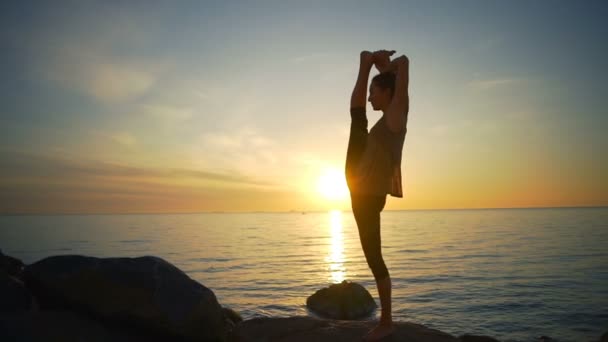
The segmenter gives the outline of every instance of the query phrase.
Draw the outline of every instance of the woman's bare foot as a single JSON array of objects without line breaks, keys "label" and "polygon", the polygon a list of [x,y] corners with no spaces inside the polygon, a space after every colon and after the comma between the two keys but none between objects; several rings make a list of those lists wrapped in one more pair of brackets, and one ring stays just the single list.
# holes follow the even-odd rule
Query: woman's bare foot
[{"label": "woman's bare foot", "polygon": [[392,322],[386,323],[380,322],[378,325],[368,332],[365,336],[363,340],[367,342],[376,341],[377,341],[383,338],[392,334],[395,330],[395,328]]}]

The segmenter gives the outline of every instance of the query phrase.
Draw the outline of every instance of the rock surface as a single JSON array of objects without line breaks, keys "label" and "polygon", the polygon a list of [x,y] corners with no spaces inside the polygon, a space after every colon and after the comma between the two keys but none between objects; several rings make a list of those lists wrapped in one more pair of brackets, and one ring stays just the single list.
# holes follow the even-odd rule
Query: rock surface
[{"label": "rock surface", "polygon": [[368,291],[361,285],[344,280],[341,284],[334,284],[326,288],[319,290],[314,294],[307,298],[306,304],[309,309],[322,317],[343,320],[356,319],[365,317],[370,315],[377,306],[374,300]]},{"label": "rock surface", "polygon": [[243,319],[241,315],[231,308],[225,307],[222,308],[224,319],[227,321],[233,326],[243,321]]},{"label": "rock surface", "polygon": [[0,271],[3,271],[7,274],[14,277],[19,279],[21,277],[24,266],[23,262],[20,260],[10,256],[4,255],[0,249]]},{"label": "rock surface", "polygon": [[499,341],[491,337],[485,336],[481,336],[465,334],[459,337],[459,341],[462,342],[499,342]]},{"label": "rock surface", "polygon": [[37,312],[23,312],[10,315],[0,315],[0,341],[25,342],[44,342],[49,341],[76,342],[80,341],[95,342],[109,341],[120,342],[140,342],[161,341],[161,339],[154,339],[154,336],[144,337],[132,332],[127,331],[123,331],[118,328],[108,328],[98,321],[67,311],[41,311]]},{"label": "rock surface", "polygon": [[142,331],[155,331],[161,334],[196,340],[215,340],[223,338],[227,332],[222,309],[212,291],[188,277],[184,272],[160,258],[150,256],[135,258],[98,258],[74,255],[62,255],[46,258],[26,267],[24,273],[24,279],[27,286],[36,297],[42,310],[68,310],[89,315],[107,321],[139,328]]},{"label": "rock surface", "polygon": [[0,313],[18,312],[31,310],[33,307],[33,298],[25,286],[22,281],[6,273],[2,270],[0,270]]},{"label": "rock surface", "polygon": [[[255,342],[259,341],[286,342],[323,342],[360,341],[365,334],[378,323],[374,321],[326,320],[301,316],[284,318],[257,318],[246,320],[239,324],[229,337],[228,341],[235,342]],[[396,330],[392,335],[382,339],[383,342],[394,341],[423,342],[459,342],[457,338],[449,334],[413,323],[401,322],[395,322]]]}]

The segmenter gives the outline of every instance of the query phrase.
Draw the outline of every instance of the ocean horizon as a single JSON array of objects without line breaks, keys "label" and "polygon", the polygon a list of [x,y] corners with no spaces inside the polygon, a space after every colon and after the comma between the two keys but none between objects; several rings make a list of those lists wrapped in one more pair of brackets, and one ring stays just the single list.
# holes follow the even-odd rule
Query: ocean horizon
[{"label": "ocean horizon", "polygon": [[[198,211],[174,212],[78,212],[62,213],[58,212],[50,213],[0,213],[0,216],[45,216],[80,215],[84,216],[91,215],[169,215],[178,214],[182,215],[195,214],[240,214],[263,213],[323,213],[335,210],[349,212],[352,210],[339,209],[307,210],[292,209],[290,210],[275,211],[261,210],[237,211],[220,210]],[[381,212],[396,212],[419,211],[455,211],[478,210],[527,210],[550,209],[599,209],[608,208],[608,206],[540,206],[536,207],[491,207],[469,208],[431,208],[409,209],[385,209]]]},{"label": "ocean horizon", "polygon": [[[560,341],[596,341],[608,326],[608,207],[569,207],[547,208],[528,208],[438,209],[387,210],[382,213],[382,252],[393,281],[393,315],[395,320],[418,323],[458,336],[465,333],[488,335],[503,341],[533,341],[540,335],[550,336]],[[319,289],[346,280],[362,284],[379,304],[378,293],[361,249],[356,225],[350,211],[295,211],[288,212],[219,212],[164,214],[140,213],[114,214],[0,214],[0,248],[4,253],[18,258],[28,264],[52,255],[77,254],[101,257],[132,257],[154,255],[173,263],[192,278],[213,290],[220,303],[240,313],[244,318],[313,315],[305,306],[306,298]],[[368,319],[380,316],[377,310]]]}]

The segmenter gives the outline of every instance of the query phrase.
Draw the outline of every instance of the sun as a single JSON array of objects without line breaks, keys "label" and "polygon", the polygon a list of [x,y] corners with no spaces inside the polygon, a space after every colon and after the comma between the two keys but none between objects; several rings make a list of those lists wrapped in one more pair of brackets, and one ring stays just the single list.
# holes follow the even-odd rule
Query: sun
[{"label": "sun", "polygon": [[348,197],[348,189],[345,178],[344,173],[339,171],[337,168],[329,167],[322,171],[320,176],[318,180],[318,186],[317,188],[319,192],[325,199],[334,201],[343,200]]}]

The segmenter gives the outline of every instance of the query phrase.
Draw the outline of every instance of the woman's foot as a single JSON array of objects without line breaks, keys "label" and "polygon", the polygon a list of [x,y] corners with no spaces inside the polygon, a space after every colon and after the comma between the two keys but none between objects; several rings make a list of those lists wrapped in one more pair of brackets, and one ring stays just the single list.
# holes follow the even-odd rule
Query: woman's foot
[{"label": "woman's foot", "polygon": [[365,336],[363,340],[367,342],[376,341],[378,341],[383,338],[392,334],[395,330],[395,328],[392,322],[386,323],[380,322],[378,325],[368,332]]}]

